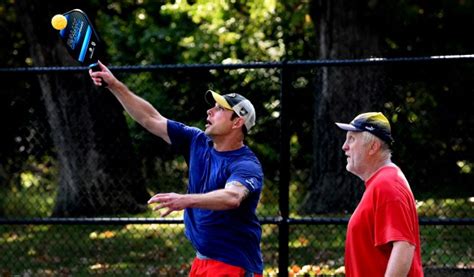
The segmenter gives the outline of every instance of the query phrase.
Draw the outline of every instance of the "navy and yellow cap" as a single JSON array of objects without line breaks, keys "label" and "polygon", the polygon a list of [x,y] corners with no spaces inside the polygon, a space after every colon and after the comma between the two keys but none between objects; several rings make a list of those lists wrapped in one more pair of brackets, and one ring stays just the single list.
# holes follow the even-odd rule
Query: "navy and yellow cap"
[{"label": "navy and yellow cap", "polygon": [[340,128],[347,131],[360,132],[366,131],[369,132],[391,145],[394,141],[391,134],[391,129],[390,124],[388,120],[382,113],[378,112],[369,112],[360,114],[353,119],[349,124],[345,123],[340,123],[336,122],[336,125]]},{"label": "navy and yellow cap", "polygon": [[221,95],[211,90],[207,90],[205,97],[206,101],[207,102],[212,105],[214,104],[213,100],[220,105],[225,108],[229,110],[233,110],[238,116],[244,119],[244,123],[247,131],[255,125],[256,117],[256,113],[253,104],[247,99],[241,95],[236,93],[232,93]]}]

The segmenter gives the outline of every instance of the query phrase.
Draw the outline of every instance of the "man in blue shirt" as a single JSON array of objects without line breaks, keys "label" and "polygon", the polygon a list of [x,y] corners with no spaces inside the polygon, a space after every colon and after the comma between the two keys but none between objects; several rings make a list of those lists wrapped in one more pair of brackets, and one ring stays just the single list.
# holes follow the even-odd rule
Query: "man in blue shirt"
[{"label": "man in blue shirt", "polygon": [[100,63],[101,71],[89,72],[94,83],[99,86],[105,81],[108,88],[118,99],[128,113],[140,124],[150,132],[160,137],[185,157],[189,170],[188,194],[172,193],[159,193],[152,197],[147,203],[157,203],[153,210],[164,209],[160,216],[165,216],[174,211],[184,210],[185,233],[198,253],[191,268],[190,276],[261,276],[263,269],[263,262],[260,248],[261,228],[255,212],[263,186],[263,174],[261,165],[254,153],[244,143],[244,138],[249,129],[255,125],[255,109],[249,100],[242,96],[234,93],[222,95],[209,90],[206,94],[206,100],[213,105],[207,112],[207,123],[204,131],[168,119],[161,115],[150,103],[131,92],[123,83],[116,79],[107,67]]}]

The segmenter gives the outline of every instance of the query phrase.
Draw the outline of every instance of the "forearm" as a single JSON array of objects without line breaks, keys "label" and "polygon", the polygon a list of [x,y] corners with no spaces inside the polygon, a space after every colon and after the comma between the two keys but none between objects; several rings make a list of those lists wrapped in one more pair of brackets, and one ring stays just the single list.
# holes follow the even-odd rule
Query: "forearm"
[{"label": "forearm", "polygon": [[214,210],[225,210],[238,208],[243,198],[236,192],[231,190],[225,189],[218,190],[203,194],[188,194],[184,196],[188,198],[188,208],[196,208]]},{"label": "forearm", "polygon": [[115,95],[126,111],[132,118],[149,131],[165,140],[166,142],[171,143],[167,131],[167,119],[162,116],[149,102],[131,92],[126,85],[117,80],[114,84],[109,86],[110,91]]},{"label": "forearm", "polygon": [[409,243],[405,241],[397,241],[393,243],[393,246],[389,260],[385,274],[386,277],[391,276],[389,277],[400,276],[407,276],[410,269],[412,263],[415,250],[415,246],[414,246]]},{"label": "forearm", "polygon": [[186,208],[196,208],[214,210],[225,210],[237,208],[246,196],[246,190],[242,188],[232,188],[228,189],[222,189],[203,194],[188,194],[166,193],[159,193],[152,197],[148,202],[149,204],[158,203],[158,205],[154,207],[154,210],[158,210],[164,208],[168,209],[162,212],[161,211],[161,216],[166,216],[174,211],[182,210]]}]

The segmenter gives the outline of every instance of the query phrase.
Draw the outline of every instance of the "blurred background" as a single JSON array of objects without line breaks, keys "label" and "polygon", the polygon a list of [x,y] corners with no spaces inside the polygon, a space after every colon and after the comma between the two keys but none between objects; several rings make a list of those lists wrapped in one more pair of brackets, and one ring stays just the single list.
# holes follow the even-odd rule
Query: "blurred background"
[{"label": "blurred background", "polygon": [[307,0],[195,1],[74,1],[4,0],[0,2],[0,116],[2,120],[0,142],[0,272],[3,276],[114,275],[186,275],[195,253],[183,233],[182,212],[162,220],[145,203],[156,192],[186,192],[187,168],[184,159],[172,152],[168,145],[147,132],[127,115],[113,96],[105,89],[93,87],[86,70],[71,59],[50,22],[52,15],[79,8],[88,14],[105,45],[101,58],[125,84],[156,107],[166,117],[203,129],[208,107],[204,100],[205,90],[212,89],[222,93],[235,92],[246,95],[257,107],[257,125],[245,140],[263,162],[265,185],[258,213],[263,225],[262,246],[266,276],[275,276],[284,269],[291,275],[343,275],[345,234],[347,221],[363,193],[363,182],[345,171],[345,157],[341,147],[346,134],[335,127],[334,121],[348,122],[361,112],[381,111],[391,120],[395,140],[393,161],[401,167],[408,179],[415,196],[421,224],[422,256],[426,276],[472,276],[474,269],[474,144],[473,84],[474,72],[473,41],[465,30],[474,24],[474,1],[352,1]]}]

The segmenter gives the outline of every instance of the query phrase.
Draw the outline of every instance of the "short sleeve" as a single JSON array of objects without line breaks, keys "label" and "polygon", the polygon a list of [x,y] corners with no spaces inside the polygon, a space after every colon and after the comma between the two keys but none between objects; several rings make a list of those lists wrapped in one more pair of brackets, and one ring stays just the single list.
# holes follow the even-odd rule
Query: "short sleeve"
[{"label": "short sleeve", "polygon": [[259,163],[255,161],[249,160],[245,160],[240,162],[236,163],[230,167],[231,174],[227,180],[227,182],[236,181],[244,185],[251,193],[257,191],[261,191],[263,184],[263,174],[262,169]]},{"label": "short sleeve", "polygon": [[412,224],[413,220],[408,205],[399,200],[392,200],[394,201],[385,202],[375,210],[374,228],[375,236],[375,246],[380,246],[395,241],[406,241],[414,245],[416,244],[416,239]]}]

